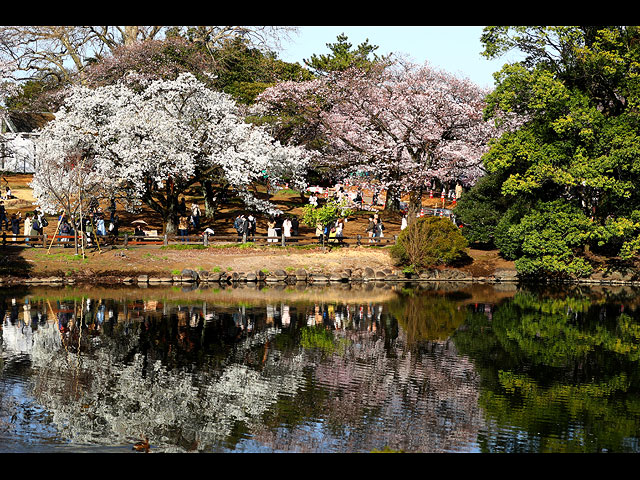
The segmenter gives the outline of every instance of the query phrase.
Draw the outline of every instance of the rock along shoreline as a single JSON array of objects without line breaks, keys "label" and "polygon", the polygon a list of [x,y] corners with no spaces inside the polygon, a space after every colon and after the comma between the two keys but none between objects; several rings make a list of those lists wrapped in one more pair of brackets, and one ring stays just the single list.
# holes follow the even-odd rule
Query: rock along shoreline
[{"label": "rock along shoreline", "polygon": [[257,271],[253,272],[210,272],[185,268],[179,275],[151,273],[147,274],[129,274],[121,272],[108,274],[61,276],[54,275],[33,277],[22,277],[16,276],[0,279],[0,287],[27,285],[51,285],[55,286],[81,284],[114,285],[161,286],[191,284],[234,284],[239,283],[324,285],[377,282],[383,283],[392,282],[458,282],[481,283],[518,283],[616,285],[627,285],[640,286],[640,278],[636,275],[625,275],[618,272],[594,275],[588,278],[566,279],[554,279],[550,278],[522,279],[515,270],[501,269],[488,276],[478,277],[457,269],[432,269],[410,274],[388,268],[376,270],[370,267],[354,269],[345,269],[330,273],[300,269],[289,271],[279,269],[272,272]]}]

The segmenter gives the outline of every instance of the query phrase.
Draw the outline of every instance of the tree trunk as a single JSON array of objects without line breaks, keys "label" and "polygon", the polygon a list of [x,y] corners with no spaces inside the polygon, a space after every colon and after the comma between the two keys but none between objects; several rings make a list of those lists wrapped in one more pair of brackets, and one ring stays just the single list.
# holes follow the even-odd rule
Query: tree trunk
[{"label": "tree trunk", "polygon": [[212,218],[214,218],[216,211],[217,204],[216,200],[215,192],[213,188],[211,180],[204,180],[201,184],[201,188],[204,200],[204,204],[205,216]]},{"label": "tree trunk", "polygon": [[390,211],[395,212],[400,210],[400,196],[398,191],[396,187],[389,187],[387,190],[384,211]]},{"label": "tree trunk", "polygon": [[138,39],[139,27],[137,26],[126,26],[123,35],[123,41],[124,45],[131,45],[136,43]]},{"label": "tree trunk", "polygon": [[179,204],[177,195],[173,195],[168,198],[167,206],[165,210],[163,215],[164,231],[163,233],[169,235],[176,235],[179,218]]},{"label": "tree trunk", "polygon": [[418,190],[410,193],[409,198],[409,204],[407,218],[407,223],[409,224],[415,221],[422,208],[422,201],[423,189],[419,188]]}]

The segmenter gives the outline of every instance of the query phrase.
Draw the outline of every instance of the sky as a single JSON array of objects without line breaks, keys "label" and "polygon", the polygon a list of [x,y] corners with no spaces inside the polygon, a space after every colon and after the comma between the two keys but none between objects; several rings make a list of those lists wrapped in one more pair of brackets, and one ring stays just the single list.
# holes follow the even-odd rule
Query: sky
[{"label": "sky", "polygon": [[379,46],[376,52],[380,56],[392,53],[403,54],[416,63],[423,64],[426,60],[433,67],[440,68],[450,73],[469,78],[480,87],[491,88],[494,84],[492,74],[500,69],[509,59],[502,57],[496,60],[489,60],[481,56],[482,47],[480,40],[483,26],[299,26],[297,35],[293,34],[290,41],[282,43],[283,50],[279,52],[279,58],[288,62],[297,62],[303,65],[303,59],[309,59],[312,54],[320,55],[329,53],[326,43],[336,43],[337,36],[344,33],[354,48],[368,39],[369,45]]}]

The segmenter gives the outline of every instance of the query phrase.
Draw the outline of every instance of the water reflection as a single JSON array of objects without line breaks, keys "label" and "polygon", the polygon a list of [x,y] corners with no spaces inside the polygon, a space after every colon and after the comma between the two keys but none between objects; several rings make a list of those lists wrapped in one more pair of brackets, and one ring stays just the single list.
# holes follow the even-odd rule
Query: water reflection
[{"label": "water reflection", "polygon": [[5,451],[55,451],[64,450],[131,451],[134,443],[148,437],[152,452],[366,452],[385,449],[420,452],[638,451],[639,420],[638,367],[640,332],[635,291],[579,290],[549,292],[482,285],[431,284],[426,285],[327,287],[94,289],[77,288],[0,290],[0,316],[3,320],[0,386],[0,446]]}]

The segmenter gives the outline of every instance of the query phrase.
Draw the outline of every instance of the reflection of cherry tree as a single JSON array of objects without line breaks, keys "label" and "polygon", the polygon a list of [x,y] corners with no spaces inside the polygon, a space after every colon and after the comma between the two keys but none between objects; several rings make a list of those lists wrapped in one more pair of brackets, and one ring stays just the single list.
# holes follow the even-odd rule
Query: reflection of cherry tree
[{"label": "reflection of cherry tree", "polygon": [[[288,332],[277,323],[284,311],[280,305],[272,325],[255,322],[256,329],[245,330],[223,357],[212,363],[173,368],[149,350],[149,339],[142,334],[149,330],[149,314],[158,322],[159,315],[176,315],[185,308],[149,312],[136,310],[135,315],[120,318],[107,335],[92,328],[97,317],[86,307],[76,309],[67,331],[61,333],[56,322],[41,324],[33,332],[28,351],[36,374],[35,390],[38,400],[52,412],[52,419],[63,438],[72,439],[74,444],[127,445],[148,433],[157,451],[219,450],[236,436],[239,425],[266,450],[307,451],[368,451],[385,446],[411,451],[446,451],[469,449],[478,427],[477,388],[472,365],[460,358],[448,342],[430,342],[428,351],[414,352],[404,334],[389,340],[382,326],[391,321],[380,305],[373,305],[371,318],[329,331],[343,347],[327,354],[276,339]],[[198,338],[206,338],[206,328],[219,332],[235,324],[227,307],[226,319],[221,308]],[[315,310],[315,305],[288,305],[288,313],[306,326],[306,317]],[[311,380],[314,390],[323,393],[305,406]],[[241,442],[230,447],[239,451],[252,448]],[[341,315],[348,313],[347,305],[333,310]],[[81,333],[80,311],[86,324]],[[327,329],[330,321],[313,328]],[[259,357],[260,361],[253,364],[246,359]],[[146,354],[137,353],[144,342]],[[261,308],[246,314],[258,316]],[[159,324],[156,331],[169,332]],[[40,307],[31,305],[32,315]],[[82,342],[82,348],[69,348]],[[292,414],[287,405],[296,409]]]},{"label": "reflection of cherry tree", "polygon": [[439,452],[468,451],[474,448],[477,432],[482,426],[482,418],[477,403],[479,392],[473,365],[459,356],[450,342],[429,342],[429,353],[420,354],[406,348],[406,338],[402,334],[389,351],[384,345],[384,339],[366,331],[345,331],[346,338],[351,339],[351,345],[344,354],[332,356],[319,363],[313,372],[315,382],[329,393],[326,400],[317,407],[324,422],[311,426],[306,423],[286,432],[276,429],[261,429],[256,435],[260,440],[283,451],[316,452],[332,449],[344,452],[365,452],[387,447],[408,452]]},{"label": "reflection of cherry tree", "polygon": [[332,162],[329,166],[342,169],[340,173],[368,173],[392,194],[387,197],[397,201],[400,194],[411,192],[415,194],[414,206],[426,185],[434,178],[443,181],[457,180],[472,185],[483,172],[481,156],[486,150],[490,139],[497,133],[491,125],[483,121],[482,114],[486,92],[469,81],[432,68],[427,64],[420,66],[399,62],[391,67],[379,66],[368,70],[352,69],[308,82],[285,82],[268,89],[259,98],[260,105],[270,112],[295,111],[306,119],[305,132],[315,124],[328,143],[322,154]]}]

